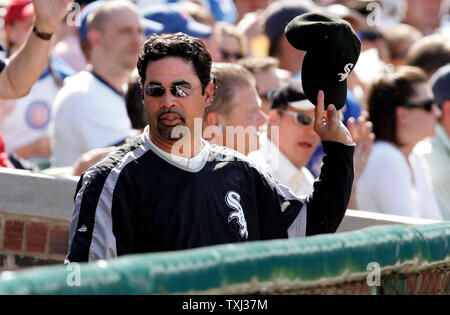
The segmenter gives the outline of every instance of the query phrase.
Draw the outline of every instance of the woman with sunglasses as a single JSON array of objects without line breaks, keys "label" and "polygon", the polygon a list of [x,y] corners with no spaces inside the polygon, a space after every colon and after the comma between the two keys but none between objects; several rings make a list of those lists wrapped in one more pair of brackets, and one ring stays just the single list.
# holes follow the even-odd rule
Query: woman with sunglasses
[{"label": "woman with sunglasses", "polygon": [[373,147],[365,169],[357,185],[358,200],[361,210],[365,210],[397,215],[438,220],[443,220],[433,192],[429,175],[425,162],[422,157],[414,152],[415,145],[424,138],[434,135],[436,123],[441,113],[438,107],[434,103],[431,91],[427,84],[427,76],[420,68],[406,66],[398,68],[395,72],[386,74],[377,81],[373,83],[368,92],[367,99],[369,114],[369,119],[373,124],[373,131],[377,139]]}]

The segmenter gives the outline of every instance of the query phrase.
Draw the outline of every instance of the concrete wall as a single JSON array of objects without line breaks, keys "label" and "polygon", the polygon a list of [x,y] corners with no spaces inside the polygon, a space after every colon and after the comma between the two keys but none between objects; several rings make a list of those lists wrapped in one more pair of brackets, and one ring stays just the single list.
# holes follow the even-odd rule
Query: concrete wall
[{"label": "concrete wall", "polygon": [[67,246],[69,230],[69,226],[73,208],[73,199],[78,179],[77,177],[64,177],[33,173],[28,171],[0,168],[0,270],[8,270],[40,265],[57,264],[62,263],[67,252]]},{"label": "concrete wall", "polygon": [[[39,265],[56,264],[62,263],[67,252],[69,226],[73,209],[73,200],[78,177],[64,177],[11,169],[0,168],[0,270],[9,270]],[[359,211],[349,210],[337,232],[350,231],[376,225],[397,224],[406,224],[410,225],[434,223],[434,221],[409,218]]]}]

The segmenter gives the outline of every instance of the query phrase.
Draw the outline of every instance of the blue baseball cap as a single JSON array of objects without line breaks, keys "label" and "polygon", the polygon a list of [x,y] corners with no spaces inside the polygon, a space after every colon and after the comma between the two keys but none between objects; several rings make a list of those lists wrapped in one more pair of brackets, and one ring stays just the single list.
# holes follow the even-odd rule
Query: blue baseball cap
[{"label": "blue baseball cap", "polygon": [[183,11],[173,4],[156,4],[158,5],[151,6],[143,10],[142,15],[147,19],[161,23],[164,27],[162,33],[173,33],[182,32],[188,35],[199,38],[209,38],[212,33],[212,29],[208,26],[195,21],[188,13]]},{"label": "blue baseball cap", "polygon": [[[224,21],[233,24],[235,24],[237,17],[237,9],[235,5],[233,0],[195,0],[212,13],[216,21]],[[188,1],[192,0],[165,0],[169,3],[174,3]]]},{"label": "blue baseball cap", "polygon": [[149,19],[143,18],[142,21],[141,21],[145,30],[145,36],[147,37],[153,34],[158,34],[162,33],[164,29],[164,25],[160,23]]},{"label": "blue baseball cap", "polygon": [[[88,33],[87,19],[88,15],[96,10],[108,1],[102,0],[98,0],[92,2],[85,7],[83,9],[80,14],[80,25],[78,28],[80,40],[87,40],[87,31]],[[145,36],[148,36],[154,33],[162,33],[164,26],[163,24],[153,21],[149,19],[143,18],[141,22],[145,30]]]},{"label": "blue baseball cap", "polygon": [[430,84],[434,95],[436,104],[440,106],[447,100],[450,100],[450,64],[447,64],[439,69],[432,77],[430,80]]},{"label": "blue baseball cap", "polygon": [[87,18],[89,14],[102,6],[107,1],[99,0],[98,1],[94,1],[85,6],[82,10],[81,10],[79,19],[80,23],[78,27],[78,29],[80,40],[87,40],[87,34],[88,30],[87,23]]}]

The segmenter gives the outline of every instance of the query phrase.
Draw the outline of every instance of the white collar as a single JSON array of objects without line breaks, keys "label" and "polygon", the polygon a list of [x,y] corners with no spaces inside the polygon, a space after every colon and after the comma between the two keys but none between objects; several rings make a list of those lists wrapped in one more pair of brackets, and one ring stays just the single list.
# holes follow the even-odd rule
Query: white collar
[{"label": "white collar", "polygon": [[269,139],[266,133],[260,135],[260,150],[265,161],[270,170],[270,173],[273,174],[276,179],[284,185],[289,187],[296,192],[300,187],[304,187],[308,183],[305,187],[309,187],[311,181],[315,181],[311,173],[304,167],[299,169],[279,150],[278,146]]},{"label": "white collar", "polygon": [[151,140],[149,136],[149,126],[147,125],[141,135],[143,138],[144,143],[146,143],[150,149],[162,159],[171,164],[177,167],[186,171],[193,172],[197,172],[201,170],[207,162],[210,148],[209,144],[205,139],[201,139],[203,146],[202,150],[196,155],[190,158],[185,157],[174,154],[168,153],[162,150],[154,144]]}]

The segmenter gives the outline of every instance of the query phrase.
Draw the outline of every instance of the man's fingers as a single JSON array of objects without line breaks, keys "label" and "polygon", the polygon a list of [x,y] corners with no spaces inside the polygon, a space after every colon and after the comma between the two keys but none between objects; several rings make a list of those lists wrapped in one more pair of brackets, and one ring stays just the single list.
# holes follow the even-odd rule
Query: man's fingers
[{"label": "man's fingers", "polygon": [[324,117],[324,92],[321,90],[320,90],[317,97],[317,104],[315,112],[315,119],[316,123],[321,123]]},{"label": "man's fingers", "polygon": [[338,112],[333,104],[329,104],[327,109],[328,115],[328,122],[333,122],[331,121],[339,120],[339,117]]}]

